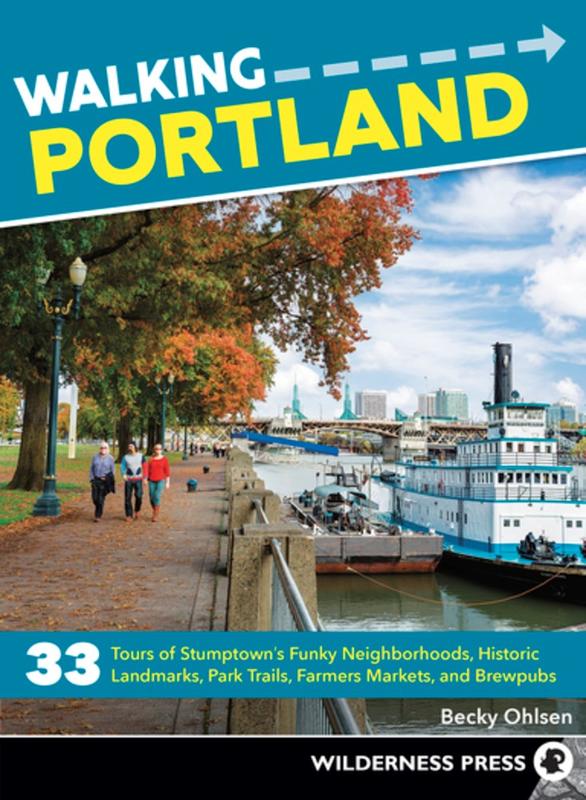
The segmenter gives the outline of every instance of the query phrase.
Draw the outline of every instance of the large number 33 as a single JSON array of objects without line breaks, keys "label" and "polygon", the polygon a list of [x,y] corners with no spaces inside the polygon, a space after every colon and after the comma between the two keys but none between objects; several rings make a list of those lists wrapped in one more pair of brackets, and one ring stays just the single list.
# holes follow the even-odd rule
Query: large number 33
[{"label": "large number 33", "polygon": [[27,678],[34,684],[42,686],[51,686],[58,682],[62,676],[71,683],[78,686],[86,686],[94,683],[100,678],[100,669],[97,664],[100,654],[99,650],[94,644],[86,642],[75,642],[67,648],[64,654],[75,658],[75,669],[64,673],[59,663],[62,656],[61,648],[50,642],[36,642],[27,651],[27,655],[37,658],[37,669],[26,673]]}]

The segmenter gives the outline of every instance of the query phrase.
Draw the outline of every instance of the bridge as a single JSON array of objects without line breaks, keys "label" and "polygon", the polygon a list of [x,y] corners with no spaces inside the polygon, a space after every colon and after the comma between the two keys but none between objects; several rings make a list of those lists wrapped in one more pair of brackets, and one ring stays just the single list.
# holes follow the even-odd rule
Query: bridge
[{"label": "bridge", "polygon": [[228,441],[233,431],[251,430],[259,434],[316,436],[323,432],[346,433],[367,433],[381,436],[385,454],[391,459],[396,456],[397,449],[416,450],[426,443],[429,449],[439,452],[454,448],[458,442],[487,438],[487,424],[472,422],[441,422],[415,423],[411,421],[377,420],[362,419],[352,420],[313,420],[309,419],[297,420],[294,428],[278,428],[272,418],[254,418],[248,421],[242,420],[236,422],[220,421],[197,427],[197,434],[213,441]]}]

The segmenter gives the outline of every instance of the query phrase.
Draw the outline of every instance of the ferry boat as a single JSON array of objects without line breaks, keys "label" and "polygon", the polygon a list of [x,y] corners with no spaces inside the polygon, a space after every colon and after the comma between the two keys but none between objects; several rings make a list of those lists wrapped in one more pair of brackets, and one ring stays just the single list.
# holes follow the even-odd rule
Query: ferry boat
[{"label": "ferry boat", "polygon": [[584,540],[586,533],[586,493],[580,485],[573,466],[560,463],[557,441],[547,427],[547,403],[523,401],[512,389],[512,348],[510,344],[495,343],[494,400],[483,404],[488,417],[487,438],[458,443],[455,460],[406,461],[398,462],[403,474],[390,483],[390,513],[392,520],[404,528],[442,534],[444,550],[440,568],[460,571],[480,580],[507,586],[520,593],[527,589],[534,593],[586,605],[586,564]]}]

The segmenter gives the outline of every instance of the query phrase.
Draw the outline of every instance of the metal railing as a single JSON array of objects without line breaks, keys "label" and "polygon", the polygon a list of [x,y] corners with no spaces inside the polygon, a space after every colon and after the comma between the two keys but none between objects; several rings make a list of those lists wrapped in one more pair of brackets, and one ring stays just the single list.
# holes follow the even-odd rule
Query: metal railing
[{"label": "metal railing", "polygon": [[[316,632],[324,629],[315,625],[284,556],[279,541],[273,537],[270,541],[270,548],[273,558],[272,601],[272,629],[276,631],[287,631]],[[296,699],[296,734],[337,735],[361,735],[361,731],[353,715],[347,700],[340,698],[322,698],[307,697]]]},{"label": "metal railing", "polygon": [[252,501],[253,507],[255,508],[257,517],[257,524],[269,524],[269,520],[267,516],[264,508],[261,501],[257,498]]},{"label": "metal railing", "polygon": [[[278,538],[270,538],[270,551],[273,559],[272,582],[271,629],[275,631],[287,631],[316,632],[323,629],[322,624],[315,625],[292,573],[283,554]],[[353,715],[347,700],[339,698],[320,698],[309,697],[296,699],[296,734],[337,735],[361,735],[361,731]],[[270,521],[259,497],[252,500],[252,509],[256,512],[256,524],[270,526]],[[270,537],[270,529],[266,532]]]},{"label": "metal railing", "polygon": [[533,502],[553,500],[580,501],[586,498],[586,487],[570,484],[562,485],[542,484],[527,486],[510,483],[498,484],[494,486],[484,486],[480,485],[468,486],[442,485],[422,482],[414,484],[401,483],[400,488],[434,496],[467,500],[516,500]]},{"label": "metal railing", "polygon": [[438,459],[437,462],[429,465],[440,467],[469,467],[530,466],[557,466],[559,462],[558,453],[532,452],[514,453],[473,453],[469,454],[461,453],[457,459]]}]

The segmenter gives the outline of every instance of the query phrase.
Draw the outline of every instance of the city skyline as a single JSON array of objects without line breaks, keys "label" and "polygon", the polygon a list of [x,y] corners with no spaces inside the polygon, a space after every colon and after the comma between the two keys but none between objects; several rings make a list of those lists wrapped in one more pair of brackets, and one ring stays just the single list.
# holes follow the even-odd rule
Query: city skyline
[{"label": "city skyline", "polygon": [[[412,180],[415,198],[414,213],[406,219],[420,231],[421,238],[393,269],[384,271],[381,289],[361,296],[357,304],[369,336],[350,357],[350,371],[342,380],[350,384],[352,392],[387,390],[389,416],[398,408],[411,414],[417,407],[418,395],[441,386],[457,386],[470,397],[470,417],[484,420],[482,405],[492,394],[492,343],[505,340],[513,345],[514,387],[524,398],[549,403],[567,399],[583,411],[586,385],[586,306],[581,301],[586,284],[586,159],[581,157],[442,174],[431,181]],[[343,406],[319,386],[319,369],[302,362],[295,351],[280,353],[275,385],[269,390],[266,402],[257,404],[257,415],[274,415],[289,403],[295,374],[305,413],[311,417],[337,417]]]}]

